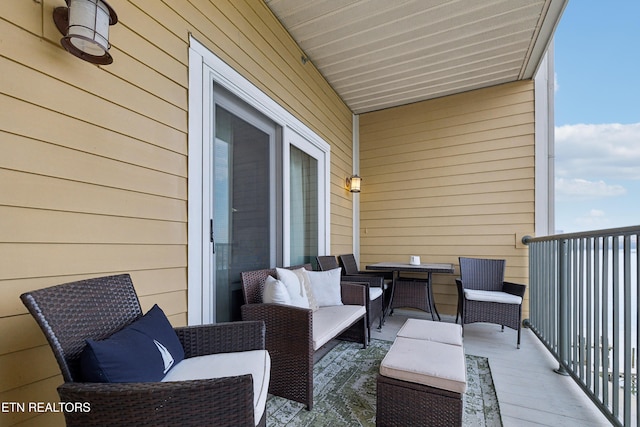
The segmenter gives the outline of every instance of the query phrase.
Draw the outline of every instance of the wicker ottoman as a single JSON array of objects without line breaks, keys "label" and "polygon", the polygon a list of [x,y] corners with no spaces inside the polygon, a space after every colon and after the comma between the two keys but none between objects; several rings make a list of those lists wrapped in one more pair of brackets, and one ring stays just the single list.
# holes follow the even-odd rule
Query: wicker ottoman
[{"label": "wicker ottoman", "polygon": [[[462,426],[463,397],[466,387],[466,368],[464,352],[461,342],[461,333],[447,324],[437,322],[419,321],[429,324],[415,323],[408,324],[398,333],[414,337],[398,336],[382,362],[377,380],[377,403],[376,426]],[[448,343],[433,341],[435,336],[456,343]],[[447,328],[453,335],[444,333]],[[460,335],[460,345],[456,338]]]}]

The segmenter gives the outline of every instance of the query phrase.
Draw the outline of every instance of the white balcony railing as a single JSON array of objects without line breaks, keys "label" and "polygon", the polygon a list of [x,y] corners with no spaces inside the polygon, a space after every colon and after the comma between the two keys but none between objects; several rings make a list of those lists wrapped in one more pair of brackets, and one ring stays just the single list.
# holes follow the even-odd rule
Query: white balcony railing
[{"label": "white balcony railing", "polygon": [[525,321],[533,331],[559,361],[558,373],[570,375],[596,404],[613,424],[628,426],[637,425],[637,411],[640,406],[640,395],[637,388],[638,347],[640,326],[638,312],[640,293],[638,292],[640,255],[637,247],[640,231],[639,227],[633,227],[523,239],[529,246],[530,306],[530,318]]}]

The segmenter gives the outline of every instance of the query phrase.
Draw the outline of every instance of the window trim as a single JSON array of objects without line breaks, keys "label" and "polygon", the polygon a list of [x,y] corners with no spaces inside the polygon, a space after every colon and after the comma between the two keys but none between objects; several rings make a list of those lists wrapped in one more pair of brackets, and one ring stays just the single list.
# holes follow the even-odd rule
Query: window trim
[{"label": "window trim", "polygon": [[[283,156],[288,156],[289,133],[294,132],[309,142],[323,154],[324,178],[322,185],[324,202],[320,204],[320,218],[324,220],[322,226],[324,241],[319,253],[329,253],[330,243],[330,145],[301,121],[194,38],[189,36],[189,78],[188,105],[189,109],[188,138],[188,177],[201,177],[203,172],[204,149],[210,136],[203,128],[211,109],[209,96],[211,89],[205,81],[214,81],[282,127],[283,134]],[[203,275],[207,262],[204,255],[210,250],[202,237],[209,228],[209,219],[203,216],[203,196],[205,189],[201,179],[188,179],[188,257],[187,262],[188,290],[188,325],[201,324],[210,321],[210,310],[204,306],[204,301],[209,299],[204,283],[210,279]],[[288,263],[288,249],[284,249],[284,262]],[[205,79],[206,74],[212,78]],[[284,158],[283,165],[288,164]]]}]

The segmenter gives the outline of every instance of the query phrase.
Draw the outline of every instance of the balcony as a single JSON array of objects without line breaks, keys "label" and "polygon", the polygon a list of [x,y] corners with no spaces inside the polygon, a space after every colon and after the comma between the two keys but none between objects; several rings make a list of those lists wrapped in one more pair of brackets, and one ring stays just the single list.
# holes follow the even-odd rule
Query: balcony
[{"label": "balcony", "polygon": [[[465,353],[488,358],[499,404],[503,426],[508,427],[516,427],[540,425],[557,426],[607,426],[611,424],[579,387],[569,376],[559,375],[553,371],[559,366],[557,361],[530,329],[523,328],[521,348],[517,350],[515,344],[515,332],[509,329],[502,333],[499,326],[488,324],[473,324],[465,326],[464,341]],[[431,315],[409,310],[396,310],[393,316],[389,317],[381,332],[372,332],[372,337],[392,340],[407,317],[423,318],[431,320]],[[443,321],[454,322],[454,318],[450,316],[443,316]]]},{"label": "balcony", "polygon": [[[492,373],[504,425],[625,425],[637,425],[637,412],[640,402],[637,386],[638,341],[639,317],[638,266],[640,259],[637,249],[640,227],[632,227],[523,239],[529,246],[529,318],[525,320],[521,351],[514,347],[513,331],[500,332],[500,328],[489,324],[472,324],[465,327],[465,352],[489,358]],[[392,339],[406,317],[424,317],[420,313],[405,310],[389,319],[381,333],[382,338]]]},{"label": "balcony", "polygon": [[[384,4],[384,10],[363,1],[344,6],[346,14],[327,10],[326,6],[341,7],[339,2],[239,1],[193,0],[174,7],[161,2],[117,1],[120,22],[112,33],[112,66],[91,66],[64,52],[51,15],[58,2],[10,2],[0,13],[5,50],[1,56],[3,71],[0,163],[0,208],[2,220],[0,324],[4,333],[0,351],[1,401],[54,401],[60,377],[48,346],[17,297],[23,292],[77,279],[127,272],[133,275],[145,307],[161,304],[177,327],[189,323],[195,307],[208,305],[209,281],[212,263],[187,257],[189,247],[210,247],[209,216],[193,222],[187,214],[202,205],[202,195],[190,197],[189,185],[197,181],[199,152],[190,143],[211,131],[189,99],[189,93],[201,93],[189,78],[203,66],[190,55],[199,43],[319,136],[331,147],[330,166],[323,177],[326,232],[326,253],[346,253],[359,250],[361,263],[374,262],[377,255],[405,260],[409,251],[439,262],[454,262],[458,254],[482,255],[489,243],[492,257],[508,256],[513,278],[527,279],[527,250],[519,239],[534,229],[537,202],[544,198],[535,191],[548,175],[536,147],[546,144],[536,126],[547,123],[549,112],[535,96],[548,91],[535,89],[534,70],[551,71],[544,54],[567,0],[538,0],[521,4],[504,0],[485,2],[436,2],[428,8],[420,1]],[[1,413],[0,424],[63,425],[61,414]],[[444,311],[455,311],[455,287],[445,280],[435,284]],[[365,178],[362,195],[347,192],[343,180],[356,172]],[[500,355],[512,347],[493,337],[482,345]],[[524,358],[532,348],[525,333],[523,349],[513,355]],[[282,24],[300,17],[311,25]],[[475,326],[468,328],[468,346],[472,343]],[[296,43],[295,29],[308,31]],[[284,182],[271,185],[286,194]],[[218,86],[231,83],[218,75]],[[194,235],[201,241],[189,244]]]},{"label": "balcony", "polygon": [[636,425],[639,396],[637,390],[638,308],[638,265],[640,261],[637,249],[640,226],[552,236],[524,240],[530,245],[530,327],[559,362],[558,371],[571,377],[615,425]]}]

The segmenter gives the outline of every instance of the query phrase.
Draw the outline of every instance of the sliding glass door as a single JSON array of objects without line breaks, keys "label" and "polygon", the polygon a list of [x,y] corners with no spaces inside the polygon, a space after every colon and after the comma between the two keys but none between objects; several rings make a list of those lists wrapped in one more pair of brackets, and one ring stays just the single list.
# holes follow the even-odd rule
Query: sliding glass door
[{"label": "sliding glass door", "polygon": [[277,257],[275,240],[277,231],[275,177],[276,179],[275,151],[277,143],[278,128],[274,123],[217,86],[214,90],[215,135],[212,153],[212,192],[211,196],[212,228],[212,249],[213,282],[215,305],[215,320],[219,322],[240,320],[240,307],[243,301],[240,277],[240,272],[272,266]]},{"label": "sliding glass door", "polygon": [[243,301],[240,274],[245,271],[314,262],[317,255],[328,253],[329,183],[329,145],[297,118],[191,37],[189,53],[189,109],[188,284],[188,323],[193,324],[239,320]]}]

